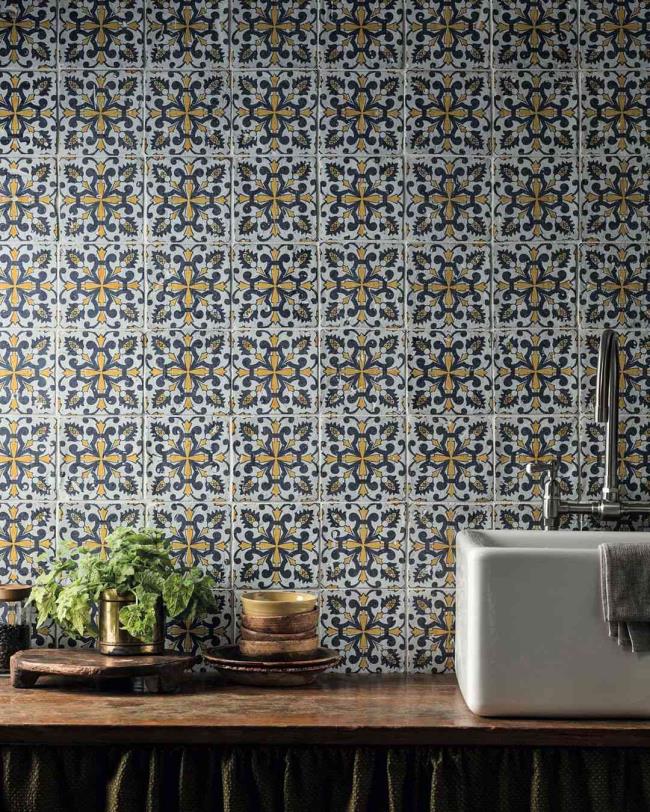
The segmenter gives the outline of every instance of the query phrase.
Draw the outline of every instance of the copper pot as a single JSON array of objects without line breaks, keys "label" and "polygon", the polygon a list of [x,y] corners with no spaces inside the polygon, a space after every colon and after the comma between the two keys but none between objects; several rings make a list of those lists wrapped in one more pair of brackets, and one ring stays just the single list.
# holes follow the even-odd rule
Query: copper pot
[{"label": "copper pot", "polygon": [[121,625],[119,619],[119,613],[122,607],[135,602],[134,596],[130,593],[120,593],[112,589],[101,592],[99,604],[99,637],[98,641],[99,653],[107,655],[145,655],[162,654],[164,650],[164,613],[162,600],[158,600],[156,607],[156,618],[152,640],[141,640],[132,636]]}]

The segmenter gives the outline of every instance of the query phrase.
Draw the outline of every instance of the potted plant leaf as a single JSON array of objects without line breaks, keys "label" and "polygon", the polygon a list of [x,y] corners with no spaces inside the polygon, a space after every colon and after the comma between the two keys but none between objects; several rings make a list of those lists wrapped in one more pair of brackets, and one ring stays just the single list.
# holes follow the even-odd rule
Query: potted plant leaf
[{"label": "potted plant leaf", "polygon": [[[70,634],[98,636],[99,651],[103,654],[159,654],[164,650],[164,616],[193,618],[213,608],[211,579],[196,568],[179,570],[174,566],[169,542],[161,530],[120,527],[106,538],[108,556],[104,561],[94,552],[70,543],[64,553],[58,556],[50,569],[39,574],[34,584],[30,600],[37,608],[40,623],[50,618]],[[92,620],[93,606],[99,606],[99,630]]]}]

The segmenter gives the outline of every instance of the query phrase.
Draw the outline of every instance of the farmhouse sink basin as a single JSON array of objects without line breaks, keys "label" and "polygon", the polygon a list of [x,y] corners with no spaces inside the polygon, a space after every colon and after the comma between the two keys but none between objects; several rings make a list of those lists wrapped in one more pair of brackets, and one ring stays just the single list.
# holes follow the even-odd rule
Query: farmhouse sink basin
[{"label": "farmhouse sink basin", "polygon": [[467,531],[461,532],[457,539],[457,586],[456,669],[460,689],[469,708],[476,714],[489,716],[598,717],[650,717],[650,653],[636,654],[621,648],[610,636],[602,615],[598,545],[606,541],[650,541],[650,533],[543,531]]}]

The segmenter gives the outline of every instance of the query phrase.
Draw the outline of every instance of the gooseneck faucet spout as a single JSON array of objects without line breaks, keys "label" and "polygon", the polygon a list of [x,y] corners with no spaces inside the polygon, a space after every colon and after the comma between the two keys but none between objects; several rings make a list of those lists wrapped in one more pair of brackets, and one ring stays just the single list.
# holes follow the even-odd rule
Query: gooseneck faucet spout
[{"label": "gooseneck faucet spout", "polygon": [[558,478],[559,462],[554,459],[543,459],[527,465],[527,470],[530,475],[542,474],[544,480],[542,524],[545,530],[557,530],[561,515],[568,514],[595,515],[604,519],[615,520],[624,514],[650,514],[650,502],[638,502],[622,501],[619,496],[618,468],[619,464],[618,446],[619,376],[619,351],[617,334],[612,329],[605,329],[601,335],[597,372],[595,406],[595,421],[605,424],[604,479],[599,499],[595,501],[566,501],[561,498],[560,482]]}]

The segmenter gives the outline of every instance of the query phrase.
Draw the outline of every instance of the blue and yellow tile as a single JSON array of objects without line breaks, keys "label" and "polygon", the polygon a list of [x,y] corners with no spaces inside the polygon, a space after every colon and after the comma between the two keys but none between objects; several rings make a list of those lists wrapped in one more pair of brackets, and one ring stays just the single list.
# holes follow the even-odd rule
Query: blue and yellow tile
[{"label": "blue and yellow tile", "polygon": [[137,68],[143,65],[143,14],[144,0],[84,0],[80,2],[59,4],[59,58],[63,66],[89,68]]},{"label": "blue and yellow tile", "polygon": [[324,409],[328,414],[399,412],[404,412],[405,368],[404,338],[401,331],[343,330],[323,332],[321,355],[321,389]]},{"label": "blue and yellow tile", "polygon": [[[540,501],[535,504],[495,504],[494,525],[496,529],[517,530],[543,530],[543,507]],[[580,517],[572,514],[564,514],[558,518],[560,529],[575,530],[580,530]]]},{"label": "blue and yellow tile", "polygon": [[359,505],[327,503],[323,505],[322,522],[321,585],[326,588],[401,588],[405,586],[406,532],[405,506],[398,504],[391,506],[380,504]]},{"label": "blue and yellow tile", "polygon": [[108,556],[107,538],[118,527],[129,526],[139,528],[144,526],[144,506],[140,504],[98,503],[82,502],[78,503],[59,503],[59,541],[57,545],[59,553],[67,542],[71,542],[78,546],[95,552],[104,561]]},{"label": "blue and yellow tile", "polygon": [[7,411],[28,414],[52,412],[54,404],[55,378],[55,357],[54,334],[50,331],[36,331],[14,328],[7,330],[0,330],[0,406]]},{"label": "blue and yellow tile", "polygon": [[127,333],[111,331],[94,332],[88,331],[72,331],[59,334],[58,356],[59,382],[58,393],[60,414],[108,414],[119,415],[140,414],[142,410],[143,396],[143,337],[141,333],[133,332]]},{"label": "blue and yellow tile", "polygon": [[111,157],[103,159],[85,157],[76,159],[68,159],[60,161],[60,212],[62,236],[68,240],[101,240],[114,241],[135,240],[141,238],[143,227],[143,168],[141,159],[122,159]]},{"label": "blue and yellow tile", "polygon": [[230,404],[230,345],[228,333],[223,332],[182,330],[172,332],[148,333],[145,365],[146,367],[146,405],[148,413],[182,414],[188,411],[202,414],[228,411]]},{"label": "blue and yellow tile", "polygon": [[448,673],[454,671],[456,602],[454,591],[439,589],[434,590],[414,589],[409,591],[408,600],[407,634],[408,640],[408,669],[410,673]]},{"label": "blue and yellow tile", "polygon": [[319,462],[318,439],[318,420],[314,418],[288,417],[261,417],[249,418],[241,417],[234,420],[233,437],[233,496],[238,501],[315,501],[318,497],[318,472]]},{"label": "blue and yellow tile", "polygon": [[[650,421],[648,417],[635,417],[629,416],[619,421],[618,458],[619,495],[623,499],[647,501],[650,497]],[[605,427],[601,424],[587,422],[581,426],[582,485],[584,495],[590,498],[599,496],[602,489],[604,470]]]},{"label": "blue and yellow tile", "polygon": [[401,75],[397,73],[379,72],[353,73],[347,72],[321,74],[320,85],[320,134],[322,151],[326,153],[370,153],[393,154],[400,153],[402,148],[402,116],[403,96]]},{"label": "blue and yellow tile", "polygon": [[495,423],[496,479],[496,496],[498,500],[511,501],[541,500],[543,493],[543,483],[537,476],[533,477],[526,472],[526,464],[558,462],[561,493],[565,496],[576,497],[578,482],[578,434],[576,416],[561,418],[543,416],[530,417],[497,418]]},{"label": "blue and yellow tile", "polygon": [[55,114],[56,104],[56,73],[27,71],[16,72],[0,71],[0,150],[7,156],[20,154],[38,156],[55,154],[57,145],[56,120]]},{"label": "blue and yellow tile", "polygon": [[191,73],[169,72],[148,74],[146,81],[146,150],[148,154],[168,153],[181,155],[202,154],[228,154],[230,146],[230,103],[229,78],[227,73],[195,71]]},{"label": "blue and yellow tile", "polygon": [[447,328],[451,327],[478,328],[490,326],[490,253],[486,246],[466,244],[445,245],[439,244],[420,245],[414,244],[408,248],[407,270],[408,280],[407,309],[409,325],[413,328]]},{"label": "blue and yellow tile", "polygon": [[320,270],[321,286],[321,326],[326,327],[344,327],[348,326],[398,328],[404,324],[404,259],[402,246],[393,244],[352,244],[322,243],[321,248]]},{"label": "blue and yellow tile", "polygon": [[491,421],[486,419],[454,418],[417,418],[410,421],[408,442],[409,460],[409,484],[411,497],[420,500],[439,502],[445,500],[482,502],[490,500],[493,492],[492,437]]},{"label": "blue and yellow tile", "polygon": [[233,50],[233,64],[240,67],[267,67],[296,68],[316,66],[317,18],[317,0],[239,0],[231,9],[231,46]]},{"label": "blue and yellow tile", "polygon": [[488,68],[490,63],[490,3],[486,0],[464,0],[460,3],[453,0],[412,0],[406,3],[407,61],[410,66],[423,69],[438,68]]},{"label": "blue and yellow tile", "polygon": [[227,329],[230,325],[230,255],[227,245],[207,245],[196,243],[185,242],[168,245],[151,245],[147,247],[148,310],[149,326],[155,329],[170,329],[181,326],[200,330],[213,329]]},{"label": "blue and yellow tile", "polygon": [[[631,414],[650,414],[650,388],[647,383],[650,376],[650,331],[618,331],[618,362],[619,410]],[[592,412],[595,402],[597,370],[601,336],[601,332],[584,332],[581,336],[581,346],[580,363],[582,372],[581,389],[581,406],[584,413]]]},{"label": "blue and yellow tile", "polygon": [[146,10],[147,29],[146,40],[146,54],[147,64],[154,68],[175,69],[181,68],[204,69],[227,67],[229,54],[228,31],[228,4],[223,2],[209,3],[192,0],[149,0]]},{"label": "blue and yellow tile", "polygon": [[195,159],[176,157],[157,157],[147,159],[147,187],[148,203],[147,210],[148,234],[150,239],[172,242],[184,239],[199,240],[223,240],[229,238],[230,228],[230,161],[211,158]]},{"label": "blue and yellow tile", "polygon": [[243,240],[292,240],[296,241],[314,239],[316,235],[316,171],[314,159],[288,158],[255,158],[238,160],[234,169],[235,238]]},{"label": "blue and yellow tile", "polygon": [[534,71],[505,72],[495,74],[494,121],[495,151],[500,154],[517,154],[546,153],[555,155],[568,154],[577,154],[578,112],[577,77],[575,73],[541,73]]},{"label": "blue and yellow tile", "polygon": [[311,245],[260,245],[236,245],[233,250],[233,273],[232,277],[233,321],[237,327],[316,327],[318,322],[318,276],[316,247]]},{"label": "blue and yellow tile", "polygon": [[582,80],[582,105],[583,113],[581,134],[583,152],[588,153],[632,153],[647,152],[650,148],[650,74],[636,71],[621,73],[610,71],[602,71],[597,73],[584,73]]},{"label": "blue and yellow tile", "polygon": [[517,244],[501,244],[495,249],[493,303],[496,326],[515,328],[522,327],[572,327],[576,321],[577,261],[575,245],[553,243],[531,245],[521,243]]},{"label": "blue and yellow tile", "polygon": [[495,64],[503,68],[526,68],[533,67],[554,70],[558,68],[571,67],[577,63],[577,34],[578,28],[576,0],[500,0],[494,5],[493,14],[494,37],[493,42]]},{"label": "blue and yellow tile", "polygon": [[235,574],[235,586],[259,589],[303,589],[317,586],[320,544],[320,534],[318,508],[314,505],[282,505],[240,504],[235,509],[233,536],[233,562]]},{"label": "blue and yellow tile", "polygon": [[233,641],[234,623],[234,616],[232,604],[232,595],[229,591],[221,590],[215,590],[213,594],[214,611],[207,613],[196,618],[192,621],[186,618],[177,618],[167,619],[165,639],[166,647],[179,654],[192,655],[201,654],[203,650],[228,644]]},{"label": "blue and yellow tile", "polygon": [[0,157],[0,241],[25,242],[33,244],[34,240],[56,240],[58,230],[56,207],[57,193],[57,172],[54,159],[19,158],[14,160]]},{"label": "blue and yellow tile", "polygon": [[434,505],[411,504],[409,508],[408,583],[410,587],[451,589],[456,587],[456,537],[459,532],[466,529],[488,529],[492,527],[492,512],[490,506],[460,504]]},{"label": "blue and yellow tile", "polygon": [[650,64],[650,24],[644,0],[581,0],[581,34],[580,47],[582,64],[589,67],[600,68],[648,68]]},{"label": "blue and yellow tile", "polygon": [[155,502],[148,510],[148,523],[164,531],[171,547],[171,555],[176,566],[182,569],[197,567],[211,578],[217,587],[228,587],[231,583],[230,539],[231,533],[231,510],[229,505],[202,503],[185,504],[176,502],[164,503]]},{"label": "blue and yellow tile", "polygon": [[107,72],[85,71],[66,71],[61,74],[59,92],[59,119],[58,124],[61,150],[64,154],[109,155],[123,156],[140,154],[143,138],[142,106],[143,102],[142,79],[136,71],[115,71]]},{"label": "blue and yellow tile", "polygon": [[492,410],[492,385],[491,376],[492,366],[490,333],[484,332],[472,332],[457,330],[452,334],[437,332],[414,332],[410,334],[408,354],[408,394],[411,413],[422,413],[427,415],[488,413]]},{"label": "blue and yellow tile", "polygon": [[62,246],[60,250],[59,267],[60,280],[59,295],[61,325],[65,327],[77,327],[86,329],[105,328],[111,329],[143,326],[144,316],[144,266],[141,246],[130,246],[85,244],[79,247]]},{"label": "blue and yellow tile", "polygon": [[46,562],[51,561],[54,556],[56,534],[55,527],[56,522],[54,504],[23,503],[19,505],[4,504],[0,506],[0,578],[3,583],[30,583]]},{"label": "blue and yellow tile", "polygon": [[646,272],[650,264],[650,249],[640,245],[619,244],[584,245],[580,252],[580,318],[582,326],[644,328],[650,323],[650,275]]},{"label": "blue and yellow tile", "polygon": [[316,72],[267,71],[234,72],[233,77],[233,137],[235,148],[239,153],[276,154],[307,154],[315,152],[316,146],[318,94]]},{"label": "blue and yellow tile", "polygon": [[558,414],[578,412],[577,333],[570,331],[555,331],[535,329],[498,332],[494,352],[495,376],[495,400],[498,413],[507,414],[526,414],[535,413]]},{"label": "blue and yellow tile", "polygon": [[318,411],[318,335],[314,332],[278,330],[268,331],[235,331],[232,336],[232,355],[233,405],[236,413],[287,414],[314,413]]},{"label": "blue and yellow tile", "polygon": [[323,497],[332,500],[363,502],[382,500],[391,502],[405,499],[406,486],[406,451],[403,418],[371,416],[367,418],[344,417],[337,419],[323,419],[321,431],[322,458],[321,463],[321,474]]},{"label": "blue and yellow tile", "polygon": [[476,72],[462,72],[448,73],[437,71],[429,73],[408,73],[406,97],[406,144],[411,153],[485,154],[490,152],[491,110],[490,86],[488,74]]},{"label": "blue and yellow tile", "polygon": [[515,239],[527,240],[554,239],[576,239],[578,235],[578,188],[577,165],[575,159],[544,157],[540,159],[518,156],[511,158],[496,159],[495,168],[495,238],[500,241]]},{"label": "blue and yellow tile", "polygon": [[347,241],[351,239],[402,239],[403,199],[403,176],[401,160],[375,157],[364,158],[340,157],[322,160],[320,178],[320,225],[321,239],[337,239]]},{"label": "blue and yellow tile", "polygon": [[228,498],[230,470],[230,442],[228,421],[224,418],[188,417],[169,416],[161,419],[151,418],[147,420],[146,450],[147,454],[147,495],[155,498],[164,497],[177,500],[219,500]]},{"label": "blue and yellow tile", "polygon": [[322,644],[337,651],[342,657],[342,663],[333,670],[345,673],[374,673],[399,672],[405,670],[406,654],[405,625],[405,596],[401,590],[388,588],[369,590],[345,590],[329,591],[322,594],[320,627]]},{"label": "blue and yellow tile", "polygon": [[139,497],[142,492],[143,462],[142,453],[142,424],[140,418],[96,417],[63,418],[59,425],[59,481],[63,495],[75,499],[119,500]]},{"label": "blue and yellow tile", "polygon": [[5,325],[18,326],[22,328],[39,327],[50,327],[55,323],[57,290],[56,251],[54,245],[35,245],[0,246],[0,322]]},{"label": "blue and yellow tile", "polygon": [[55,496],[56,448],[56,429],[54,419],[37,417],[15,417],[0,417],[0,499],[24,502],[26,498],[33,499],[47,499]]},{"label": "blue and yellow tile", "polygon": [[489,238],[490,231],[491,178],[489,161],[483,158],[477,159],[429,157],[409,159],[408,164],[406,199],[406,226],[408,235],[413,239],[452,239],[465,241]]},{"label": "blue and yellow tile", "polygon": [[403,44],[402,37],[403,15],[402,3],[397,0],[324,0],[320,7],[320,67],[347,69],[401,68],[403,64]]},{"label": "blue and yellow tile", "polygon": [[9,3],[0,8],[0,67],[26,67],[32,69],[52,68],[56,66],[57,6],[56,0],[41,0],[37,3],[29,2]]},{"label": "blue and yellow tile", "polygon": [[646,240],[650,238],[650,219],[647,214],[650,207],[650,160],[638,157],[609,156],[597,158],[585,158],[582,170],[582,235],[587,240]]}]

